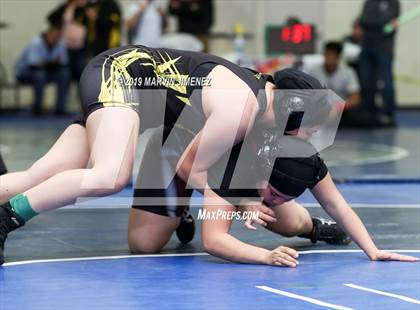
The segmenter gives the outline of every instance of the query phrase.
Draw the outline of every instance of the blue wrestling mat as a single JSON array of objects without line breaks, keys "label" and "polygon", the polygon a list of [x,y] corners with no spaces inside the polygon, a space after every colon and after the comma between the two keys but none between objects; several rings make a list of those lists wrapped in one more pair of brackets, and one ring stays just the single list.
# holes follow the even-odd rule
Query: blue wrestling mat
[{"label": "blue wrestling mat", "polygon": [[[420,309],[420,263],[370,262],[361,251],[313,251],[301,252],[299,267],[295,269],[269,266],[233,264],[216,259],[204,253],[134,256],[101,257],[91,258],[46,260],[9,263],[0,268],[0,310],[25,309],[288,309]],[[401,251],[419,257],[420,251]]]}]

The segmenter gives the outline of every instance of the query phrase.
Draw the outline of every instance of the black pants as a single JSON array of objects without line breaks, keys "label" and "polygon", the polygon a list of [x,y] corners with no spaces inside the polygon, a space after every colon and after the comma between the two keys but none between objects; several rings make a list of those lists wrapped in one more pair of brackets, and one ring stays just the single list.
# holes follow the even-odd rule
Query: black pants
[{"label": "black pants", "polygon": [[2,175],[6,173],[7,173],[7,169],[2,158],[1,153],[0,155],[0,175]]},{"label": "black pants", "polygon": [[382,111],[391,118],[394,118],[396,109],[395,96],[395,92],[392,67],[393,59],[392,54],[385,52],[378,48],[363,47],[360,57],[360,72],[362,87],[363,103],[368,110],[373,115],[378,115],[379,110],[376,105],[375,100],[377,90],[378,79],[383,81],[384,85],[382,91],[382,96],[384,105]]},{"label": "black pants", "polygon": [[82,73],[87,61],[86,58],[86,51],[83,47],[83,49],[68,49],[69,67],[71,75],[71,79],[77,82],[79,82]]},{"label": "black pants", "polygon": [[38,68],[29,68],[16,78],[22,84],[31,85],[33,86],[34,94],[33,111],[36,113],[41,112],[44,94],[44,91],[48,83],[55,83],[57,87],[56,94],[56,113],[64,113],[66,108],[68,91],[70,84],[70,73],[69,68],[62,66],[49,70]]}]

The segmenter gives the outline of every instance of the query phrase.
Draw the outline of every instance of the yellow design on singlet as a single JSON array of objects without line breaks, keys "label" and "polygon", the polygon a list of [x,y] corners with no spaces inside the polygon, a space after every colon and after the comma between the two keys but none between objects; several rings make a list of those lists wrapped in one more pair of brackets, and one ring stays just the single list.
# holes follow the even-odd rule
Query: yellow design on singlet
[{"label": "yellow design on singlet", "polygon": [[182,58],[181,56],[174,59],[171,58],[169,54],[166,53],[167,60],[161,53],[159,53],[162,63],[157,63],[155,59],[149,55],[147,59],[151,62],[140,63],[141,66],[151,66],[156,76],[164,79],[172,82],[164,86],[167,88],[172,89],[185,96],[175,96],[187,105],[191,105],[190,100],[186,97],[187,93],[187,86],[183,82],[188,78],[188,74],[181,74],[176,66],[177,61]]},{"label": "yellow design on singlet", "polygon": [[[181,74],[176,66],[177,62],[181,57],[173,59],[166,53],[167,60],[163,55],[159,53],[162,62],[158,63],[154,57],[148,53],[137,49],[134,49],[121,55],[117,56],[118,52],[108,57],[102,66],[102,74],[101,91],[97,100],[107,106],[133,106],[138,105],[133,97],[130,87],[125,86],[123,81],[129,81],[133,78],[130,74],[127,69],[133,62],[141,60],[139,66],[148,66],[152,67],[156,77],[166,80],[173,81],[165,86],[166,88],[171,89],[179,93],[176,97],[182,102],[190,106],[191,104],[187,96],[187,86],[182,82],[188,78],[188,74]],[[107,61],[111,61],[109,67],[108,78],[106,77]]]}]

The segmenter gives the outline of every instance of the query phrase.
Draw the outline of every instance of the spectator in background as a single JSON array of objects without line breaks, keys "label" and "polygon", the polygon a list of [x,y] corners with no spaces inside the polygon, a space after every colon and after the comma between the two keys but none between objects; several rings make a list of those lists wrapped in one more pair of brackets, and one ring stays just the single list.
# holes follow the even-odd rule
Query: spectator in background
[{"label": "spectator in background", "polygon": [[[400,12],[400,4],[398,0],[366,0],[363,7],[360,23],[363,29],[362,51],[360,57],[360,69],[363,93],[363,103],[365,107],[372,116],[380,125],[387,126],[395,126],[395,111],[396,107],[392,65],[393,60],[395,37],[395,31],[389,34],[384,33],[384,26],[391,21],[396,29],[398,25],[397,18]],[[382,81],[383,85],[382,93],[384,113],[379,113],[381,112],[376,105],[375,99],[377,91],[378,80]]]},{"label": "spectator in background", "polygon": [[85,11],[87,18],[87,55],[89,59],[102,52],[110,48],[118,47],[121,43],[121,11],[116,1],[112,0],[89,0]]},{"label": "spectator in background", "polygon": [[342,123],[346,123],[346,125],[356,125],[354,116],[359,117],[355,115],[361,101],[360,88],[357,77],[353,69],[352,69],[345,64],[341,62],[341,55],[343,48],[342,44],[340,42],[330,41],[325,44],[324,49],[324,61],[322,64],[313,66],[305,71],[316,78],[329,89],[333,90],[339,96],[346,101],[345,113],[343,114]]},{"label": "spectator in background", "polygon": [[178,31],[193,34],[202,42],[204,47],[203,52],[209,52],[209,34],[213,21],[213,0],[170,0],[169,9],[169,13],[178,17]]},{"label": "spectator in background", "polygon": [[49,14],[49,19],[60,19],[63,23],[63,29],[62,34],[64,42],[68,52],[69,62],[69,66],[71,73],[72,79],[78,82],[82,72],[86,64],[86,43],[87,17],[85,13],[85,8],[87,4],[87,0],[68,0]]},{"label": "spectator in background", "polygon": [[125,25],[128,31],[128,40],[129,44],[144,45],[150,47],[159,47],[161,38],[165,23],[165,13],[162,7],[158,5],[157,0],[135,0],[128,6],[126,19],[125,20]]},{"label": "spectator in background", "polygon": [[42,114],[42,105],[44,94],[44,89],[49,82],[54,83],[57,87],[56,98],[55,115],[61,115],[65,114],[65,110],[70,80],[70,73],[67,65],[68,61],[67,52],[64,43],[61,39],[61,28],[62,24],[58,21],[54,21],[50,20],[50,24],[46,32],[40,34],[32,39],[18,59],[15,65],[15,71],[16,79],[21,83],[33,86],[34,94],[34,100],[32,108],[33,115],[38,115]]},{"label": "spectator in background", "polygon": [[360,24],[360,16],[352,23],[352,30],[351,34],[345,37],[343,41],[343,57],[346,62],[350,67],[354,69],[357,74],[360,82],[360,62],[359,60],[363,35],[363,30]]}]

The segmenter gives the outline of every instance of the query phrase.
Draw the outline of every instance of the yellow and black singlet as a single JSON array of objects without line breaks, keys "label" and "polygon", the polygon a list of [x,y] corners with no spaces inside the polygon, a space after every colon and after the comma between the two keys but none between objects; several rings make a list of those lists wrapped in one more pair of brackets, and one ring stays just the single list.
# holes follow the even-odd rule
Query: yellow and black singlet
[{"label": "yellow and black singlet", "polygon": [[[94,111],[100,108],[113,106],[132,108],[139,112],[142,130],[163,125],[171,127],[176,123],[181,112],[187,113],[188,124],[180,124],[195,134],[200,130],[206,121],[201,102],[201,96],[192,96],[194,90],[211,85],[211,81],[207,79],[209,72],[217,65],[225,66],[246,83],[258,99],[261,113],[265,111],[266,105],[266,100],[264,96],[258,96],[259,91],[264,89],[266,82],[272,77],[236,65],[222,58],[209,54],[162,48],[150,48],[138,45],[129,45],[108,50],[98,55],[89,62],[82,75],[79,85],[84,119],[81,123]],[[161,113],[162,117],[156,115]]]}]

